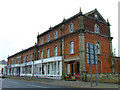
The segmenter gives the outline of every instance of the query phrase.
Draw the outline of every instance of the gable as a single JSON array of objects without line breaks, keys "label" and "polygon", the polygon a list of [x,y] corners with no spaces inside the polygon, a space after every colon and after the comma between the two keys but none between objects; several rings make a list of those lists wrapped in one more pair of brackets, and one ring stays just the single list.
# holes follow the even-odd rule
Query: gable
[{"label": "gable", "polygon": [[105,23],[106,23],[106,21],[102,16],[97,10],[97,9],[94,10],[89,12],[84,15],[87,16],[94,18],[95,19],[96,19],[95,15],[97,15],[97,19]]}]

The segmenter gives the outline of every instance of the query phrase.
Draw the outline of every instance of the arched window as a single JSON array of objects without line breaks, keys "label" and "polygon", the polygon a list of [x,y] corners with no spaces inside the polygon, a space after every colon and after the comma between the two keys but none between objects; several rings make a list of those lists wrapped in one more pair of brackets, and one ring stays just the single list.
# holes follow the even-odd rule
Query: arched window
[{"label": "arched window", "polygon": [[74,52],[74,42],[72,40],[70,43],[70,54],[73,54]]},{"label": "arched window", "polygon": [[100,54],[100,43],[98,42],[96,42],[97,52],[97,54]]},{"label": "arched window", "polygon": [[95,23],[94,30],[95,28],[95,33],[99,33],[99,26],[96,24]]},{"label": "arched window", "polygon": [[58,54],[58,49],[56,45],[54,48],[54,55],[57,56]]},{"label": "arched window", "polygon": [[70,33],[71,32],[73,32],[73,29],[74,27],[72,22],[69,26]]}]

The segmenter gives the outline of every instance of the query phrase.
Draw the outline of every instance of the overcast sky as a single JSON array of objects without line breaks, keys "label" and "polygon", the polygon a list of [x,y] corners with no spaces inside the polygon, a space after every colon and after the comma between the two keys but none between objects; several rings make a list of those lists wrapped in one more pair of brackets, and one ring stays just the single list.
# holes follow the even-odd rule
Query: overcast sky
[{"label": "overcast sky", "polygon": [[113,38],[114,36],[113,43],[113,48],[116,48],[116,53],[118,56],[118,1],[120,0],[0,0],[0,60],[4,60],[3,59],[7,60],[8,55],[12,55],[22,50],[22,48],[25,49],[30,47],[34,45],[37,40],[37,36],[38,32],[41,33],[49,29],[50,25],[53,27],[61,22],[62,22],[64,16],[66,19],[78,13],[80,8],[81,7],[83,14],[95,9],[96,7],[101,14],[104,18],[106,21],[108,17],[111,27],[111,34]]}]

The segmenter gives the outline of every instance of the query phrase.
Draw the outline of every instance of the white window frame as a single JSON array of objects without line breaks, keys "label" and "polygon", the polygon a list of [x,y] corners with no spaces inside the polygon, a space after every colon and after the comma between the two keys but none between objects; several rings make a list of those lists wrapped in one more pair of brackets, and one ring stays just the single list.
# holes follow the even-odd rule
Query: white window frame
[{"label": "white window frame", "polygon": [[13,59],[11,59],[11,64],[13,64]]},{"label": "white window frame", "polygon": [[50,56],[50,49],[48,47],[47,52],[47,58],[51,57]]},{"label": "white window frame", "polygon": [[58,31],[55,31],[54,36],[56,40],[58,37]]},{"label": "white window frame", "polygon": [[43,44],[44,40],[43,36],[41,39],[41,46]]},{"label": "white window frame", "polygon": [[32,53],[30,53],[30,61],[32,61]]},{"label": "white window frame", "polygon": [[19,57],[17,57],[17,64],[21,63],[20,62]]},{"label": "white window frame", "polygon": [[70,54],[74,54],[74,42],[72,40],[70,43],[70,47],[69,45],[70,49]]},{"label": "white window frame", "polygon": [[43,51],[40,52],[41,56],[41,59],[43,59]]},{"label": "white window frame", "polygon": [[58,54],[58,47],[56,45],[54,48],[54,55],[57,56]]},{"label": "white window frame", "polygon": [[[70,23],[69,27],[69,31],[72,33],[74,31],[74,27],[73,23]],[[72,24],[72,28],[71,30],[71,26]]]},{"label": "white window frame", "polygon": [[99,33],[99,26],[100,25],[96,24],[95,23],[94,28],[95,33]]},{"label": "white window frame", "polygon": [[51,41],[50,40],[50,34],[48,34],[47,38],[47,42]]},{"label": "white window frame", "polygon": [[96,42],[97,52],[97,54],[100,54],[100,42]]}]

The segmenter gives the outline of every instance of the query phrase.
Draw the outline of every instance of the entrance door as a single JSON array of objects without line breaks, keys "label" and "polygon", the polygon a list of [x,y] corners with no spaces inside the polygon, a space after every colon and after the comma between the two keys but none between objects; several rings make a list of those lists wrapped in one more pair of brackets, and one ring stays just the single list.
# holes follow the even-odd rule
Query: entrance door
[{"label": "entrance door", "polygon": [[75,75],[74,74],[75,72],[74,67],[74,63],[71,63],[70,67],[71,71],[70,69],[71,77],[71,79],[75,79]]},{"label": "entrance door", "polygon": [[20,67],[18,67],[19,72],[18,70],[19,73],[19,77],[20,75]]}]

